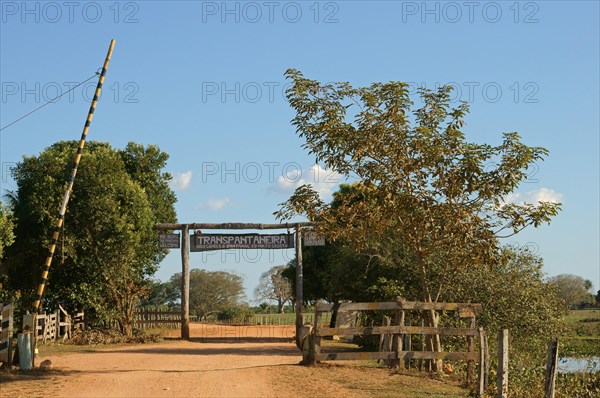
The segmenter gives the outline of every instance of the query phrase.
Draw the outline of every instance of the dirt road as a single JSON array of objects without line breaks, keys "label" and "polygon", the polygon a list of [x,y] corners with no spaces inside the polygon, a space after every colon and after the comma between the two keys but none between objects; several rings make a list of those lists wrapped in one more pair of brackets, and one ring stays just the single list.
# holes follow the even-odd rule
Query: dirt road
[{"label": "dirt road", "polygon": [[[162,343],[120,347],[91,349],[85,351],[45,355],[43,346],[37,360],[51,359],[55,370],[46,372],[37,371],[27,375],[21,374],[0,384],[0,396],[13,398],[42,396],[67,397],[287,397],[348,397],[381,396],[398,397],[399,387],[403,393],[399,396],[420,397],[465,397],[464,390],[444,383],[412,377],[390,377],[388,370],[337,365],[326,365],[315,367],[298,366],[301,356],[294,343],[287,338],[288,331],[284,328],[271,330],[269,336],[260,328],[236,330],[229,327],[218,333],[213,329],[203,334],[196,330],[192,341],[175,340]],[[414,395],[409,391],[421,391],[425,387],[426,395]],[[251,336],[262,338],[248,341]]]},{"label": "dirt road", "polygon": [[298,362],[297,350],[292,344],[272,343],[244,343],[232,344],[216,343],[176,342],[168,344],[134,347],[101,352],[70,355],[53,358],[53,362],[56,367],[70,372],[69,379],[60,389],[60,396],[77,397],[124,396],[128,397],[141,396],[210,397],[273,397],[278,396],[270,384],[269,370],[281,365],[292,365]]}]

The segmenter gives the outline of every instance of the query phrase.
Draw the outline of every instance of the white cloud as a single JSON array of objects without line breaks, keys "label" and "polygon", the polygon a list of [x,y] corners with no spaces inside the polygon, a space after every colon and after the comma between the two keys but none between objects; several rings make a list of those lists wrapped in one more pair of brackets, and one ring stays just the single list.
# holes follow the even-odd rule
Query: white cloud
[{"label": "white cloud", "polygon": [[505,197],[505,202],[508,203],[522,204],[526,202],[527,203],[536,204],[541,201],[544,202],[563,203],[564,195],[551,189],[543,187],[539,189],[530,191],[524,193],[518,192],[511,194]]},{"label": "white cloud", "polygon": [[173,190],[178,191],[186,191],[189,187],[191,183],[192,177],[192,171],[188,171],[181,173],[177,173],[174,177],[169,183],[169,185]]},{"label": "white cloud", "polygon": [[267,188],[269,192],[273,192],[291,195],[298,186],[305,185],[311,185],[314,190],[318,192],[322,200],[326,201],[330,201],[333,193],[338,187],[341,181],[340,174],[332,170],[326,169],[317,164],[307,169],[300,169],[294,168],[287,171],[285,175],[279,176],[271,187]]},{"label": "white cloud", "polygon": [[230,204],[231,200],[227,197],[223,197],[225,198],[215,199],[211,199],[207,202],[206,207],[213,211],[218,211],[222,209],[226,206]]}]

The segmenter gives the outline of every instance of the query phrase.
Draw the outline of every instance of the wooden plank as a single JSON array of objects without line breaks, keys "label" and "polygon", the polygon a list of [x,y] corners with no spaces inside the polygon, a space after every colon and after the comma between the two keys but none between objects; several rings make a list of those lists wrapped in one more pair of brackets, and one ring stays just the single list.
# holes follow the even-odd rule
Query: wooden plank
[{"label": "wooden plank", "polygon": [[141,325],[148,324],[180,324],[181,322],[181,320],[137,320],[136,319],[135,324],[143,324]]},{"label": "wooden plank", "polygon": [[454,360],[477,360],[477,353],[459,352],[442,352],[420,351],[404,351],[399,353],[399,358],[420,359],[431,359]]},{"label": "wooden plank", "polygon": [[182,269],[181,292],[181,338],[185,340],[189,340],[190,336],[189,307],[190,274],[189,253],[189,236],[188,225],[183,225],[182,232],[183,237],[181,247]]},{"label": "wooden plank", "polygon": [[362,360],[377,359],[392,360],[396,358],[396,352],[342,352],[338,353],[321,353],[315,356],[317,361],[334,360]]},{"label": "wooden plank", "polygon": [[[391,342],[390,335],[388,334],[383,333],[380,335],[379,346],[379,351],[382,352],[386,352],[391,351]],[[383,326],[389,326],[391,325],[391,321],[390,317],[386,316],[384,316],[383,321]]]},{"label": "wooden plank", "polygon": [[[406,351],[412,351],[412,335],[410,334],[405,334],[404,337],[405,337],[405,341],[404,345],[406,349]],[[411,362],[410,358],[405,358],[404,365],[406,369],[410,369],[411,366]]]},{"label": "wooden plank", "polygon": [[487,377],[486,371],[485,356],[486,341],[485,336],[485,330],[481,327],[477,330],[479,330],[479,344],[480,348],[479,353],[479,367],[478,384],[477,397],[484,397],[485,391],[485,381]]},{"label": "wooden plank", "polygon": [[350,352],[328,353],[321,353],[317,355],[317,361],[330,360],[357,360],[380,359],[403,359],[407,358],[412,359],[436,359],[459,360],[474,360],[478,355],[465,352],[442,352],[420,351],[404,351],[397,353],[392,351],[390,352]]},{"label": "wooden plank", "polygon": [[419,334],[432,335],[455,336],[476,336],[478,333],[477,329],[467,328],[442,328],[411,326],[374,326],[372,327],[362,327],[340,328],[320,327],[317,332],[317,335],[321,337],[337,335],[341,336],[358,335],[364,335],[383,334],[387,333],[394,334]]},{"label": "wooden plank", "polygon": [[309,360],[309,364],[315,364],[321,352],[321,339],[318,334],[319,329],[320,331],[320,326],[322,314],[321,312],[315,311],[315,316],[314,320],[315,320],[313,328],[313,334],[311,338],[310,345],[308,360]]},{"label": "wooden plank", "polygon": [[498,339],[498,358],[497,381],[498,398],[508,398],[509,389],[508,391],[509,361],[509,334],[508,329],[504,329],[499,332]]},{"label": "wooden plank", "polygon": [[[330,303],[317,304],[316,311],[331,311],[335,308],[341,311],[379,310],[436,310],[440,311],[444,310],[449,311],[461,311],[466,314],[476,313],[476,314],[481,312],[482,308],[480,304],[465,303],[439,303],[411,302],[406,301],[402,302],[378,302],[356,303],[340,303],[336,304]],[[468,309],[472,312],[467,312]]]},{"label": "wooden plank", "polygon": [[[401,352],[403,348],[402,345],[402,335],[398,334],[393,334],[392,341],[392,350],[397,353]],[[405,322],[405,311],[396,311],[394,319],[394,326],[403,327]],[[399,368],[400,360],[395,358],[391,364],[393,368],[397,369]]]},{"label": "wooden plank", "polygon": [[196,223],[186,224],[164,223],[155,225],[154,229],[159,231],[174,230],[182,230],[185,226],[189,229],[226,229],[230,230],[251,229],[255,230],[272,229],[290,229],[298,227],[305,227],[318,225],[317,223],[311,222],[295,222],[297,223],[274,224],[250,223]]},{"label": "wooden plank", "polygon": [[555,394],[555,385],[557,373],[558,361],[558,356],[559,342],[558,338],[549,341],[548,350],[548,355],[545,375],[544,390],[544,398],[554,398]]},{"label": "wooden plank", "polygon": [[303,254],[301,240],[302,230],[298,227],[296,227],[296,245],[295,252],[296,256],[295,279],[296,280],[295,287],[295,319],[296,341],[296,346],[302,351],[302,344],[300,332],[303,326],[303,319],[302,315],[304,302],[303,297]]},{"label": "wooden plank", "polygon": [[136,311],[135,316],[148,315],[158,315],[175,316],[180,317],[182,312],[178,311],[171,311],[167,312],[157,311],[145,311],[143,312],[137,312]]},{"label": "wooden plank", "polygon": [[[474,367],[475,365],[473,360],[469,360],[467,364],[467,374],[466,376],[468,385],[473,382],[474,372]],[[467,336],[468,352],[475,354],[475,341],[473,336]],[[473,316],[469,318],[469,328],[475,331],[476,329],[476,320],[473,314]],[[479,334],[478,330],[476,334]]]}]

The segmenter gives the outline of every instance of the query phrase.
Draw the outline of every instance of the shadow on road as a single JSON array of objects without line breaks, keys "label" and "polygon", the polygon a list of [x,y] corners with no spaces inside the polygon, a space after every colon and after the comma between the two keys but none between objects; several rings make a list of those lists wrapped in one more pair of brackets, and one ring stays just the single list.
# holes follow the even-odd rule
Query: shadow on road
[{"label": "shadow on road", "polygon": [[175,347],[171,345],[157,346],[112,350],[101,350],[97,351],[98,354],[105,353],[151,354],[180,355],[233,355],[256,356],[287,356],[291,357],[296,356],[301,360],[301,354],[294,344],[289,344],[285,346],[279,344],[275,346],[267,344],[263,344],[249,347],[242,346],[241,342],[223,342],[222,346],[217,347],[212,346],[203,346],[204,341],[196,340],[191,340],[192,343],[198,343],[191,347]]}]

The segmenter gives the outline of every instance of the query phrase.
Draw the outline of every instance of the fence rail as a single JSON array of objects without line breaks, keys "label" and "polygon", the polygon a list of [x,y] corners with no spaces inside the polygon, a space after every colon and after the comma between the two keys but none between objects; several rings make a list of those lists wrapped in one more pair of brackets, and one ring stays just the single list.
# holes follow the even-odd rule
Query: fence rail
[{"label": "fence rail", "polygon": [[[135,314],[134,326],[137,328],[148,329],[164,327],[173,328],[178,328],[182,321],[181,311],[177,311],[156,309],[138,309]],[[194,317],[190,316],[191,321]]]},{"label": "fence rail", "polygon": [[[479,362],[479,391],[483,390],[486,365],[483,345],[481,343],[479,351],[476,350],[475,337],[479,337],[479,341],[483,341],[485,335],[483,329],[476,327],[476,315],[482,312],[481,304],[463,303],[441,303],[411,302],[400,299],[393,302],[346,303],[332,304],[318,303],[315,307],[314,323],[302,331],[303,343],[303,362],[310,363],[326,360],[359,360],[374,359],[385,360],[391,366],[399,366],[401,360],[409,363],[411,359],[424,360],[462,360],[467,361],[467,382],[472,382],[475,362]],[[322,316],[333,311],[340,313],[345,313],[357,311],[394,311],[394,317],[393,321],[388,317],[384,317],[384,324],[380,326],[355,326],[329,327],[322,325]],[[429,351],[412,351],[409,344],[409,350],[404,350],[403,343],[404,338],[410,341],[410,335],[433,336],[461,336],[467,338],[467,352]],[[322,338],[332,336],[353,336],[356,335],[380,335],[379,352],[322,352]],[[456,311],[459,317],[467,321],[469,327],[432,327],[405,325],[406,311]]]}]

